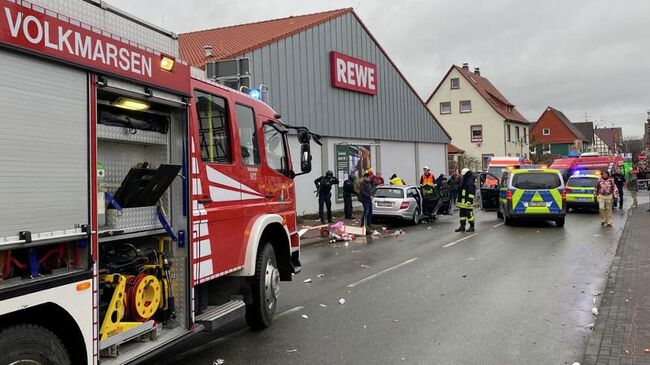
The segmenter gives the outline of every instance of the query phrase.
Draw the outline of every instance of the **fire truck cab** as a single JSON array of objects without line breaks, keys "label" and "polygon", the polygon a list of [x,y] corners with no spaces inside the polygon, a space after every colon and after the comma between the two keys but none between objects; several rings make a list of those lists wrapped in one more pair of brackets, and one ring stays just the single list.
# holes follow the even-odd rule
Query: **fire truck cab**
[{"label": "fire truck cab", "polygon": [[[0,364],[126,364],[202,329],[213,330],[235,315],[244,314],[250,327],[261,330],[271,324],[280,292],[280,283],[300,271],[300,242],[296,225],[294,177],[311,170],[310,142],[320,140],[305,128],[287,126],[269,106],[238,91],[215,84],[178,58],[176,35],[139,20],[100,1],[38,1],[0,0],[0,235]],[[300,158],[292,161],[286,138],[294,132],[301,144]]]}]

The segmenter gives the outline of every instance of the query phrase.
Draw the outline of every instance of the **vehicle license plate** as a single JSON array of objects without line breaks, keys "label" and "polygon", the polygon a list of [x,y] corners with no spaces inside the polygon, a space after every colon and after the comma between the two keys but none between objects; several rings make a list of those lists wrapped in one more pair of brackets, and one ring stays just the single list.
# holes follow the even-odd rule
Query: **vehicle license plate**
[{"label": "vehicle license plate", "polygon": [[546,202],[529,202],[529,206],[532,207],[546,207]]},{"label": "vehicle license plate", "polygon": [[391,202],[386,202],[378,201],[377,203],[377,207],[392,207],[393,205],[393,203]]},{"label": "vehicle license plate", "polygon": [[593,199],[591,198],[576,198],[576,201],[579,202],[593,202]]}]

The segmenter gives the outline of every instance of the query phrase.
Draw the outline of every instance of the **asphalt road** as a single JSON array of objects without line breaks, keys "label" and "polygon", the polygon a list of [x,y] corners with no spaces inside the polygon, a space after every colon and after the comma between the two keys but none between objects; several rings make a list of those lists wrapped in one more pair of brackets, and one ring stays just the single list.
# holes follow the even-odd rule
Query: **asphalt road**
[{"label": "asphalt road", "polygon": [[[591,311],[598,292],[604,290],[606,278],[628,212],[615,210],[615,227],[601,229],[597,214],[570,213],[564,228],[557,228],[551,222],[525,223],[512,227],[502,225],[494,212],[478,212],[477,234],[456,234],[457,217],[444,216],[435,223],[406,228],[406,234],[393,238],[369,239],[343,244],[322,244],[302,249],[303,272],[290,283],[283,283],[278,315],[271,328],[257,333],[246,329],[243,320],[236,321],[220,334],[202,334],[154,360],[155,363],[212,365],[219,358],[226,364],[396,364],[570,364],[582,357],[590,332],[589,325],[595,321]],[[307,278],[313,279],[309,285],[302,282]],[[343,297],[346,304],[337,303]]]}]

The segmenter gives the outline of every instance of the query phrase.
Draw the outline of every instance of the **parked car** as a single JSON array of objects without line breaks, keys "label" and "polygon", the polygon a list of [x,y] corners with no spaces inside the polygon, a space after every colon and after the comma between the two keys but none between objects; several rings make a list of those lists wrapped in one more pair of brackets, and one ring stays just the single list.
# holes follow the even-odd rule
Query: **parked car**
[{"label": "parked car", "polygon": [[415,186],[394,186],[384,185],[376,188],[373,194],[373,220],[390,219],[406,221],[410,222],[414,224],[418,224],[422,216],[422,194],[419,188]]}]

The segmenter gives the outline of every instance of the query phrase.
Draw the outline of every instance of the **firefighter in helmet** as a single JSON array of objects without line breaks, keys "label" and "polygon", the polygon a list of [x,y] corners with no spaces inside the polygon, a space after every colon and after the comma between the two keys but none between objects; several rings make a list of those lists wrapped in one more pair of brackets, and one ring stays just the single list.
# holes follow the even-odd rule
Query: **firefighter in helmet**
[{"label": "firefighter in helmet", "polygon": [[[460,226],[454,232],[475,232],[475,219],[473,211],[474,201],[476,190],[473,172],[468,168],[464,168],[461,172],[462,180],[461,186],[456,205],[460,210],[459,217],[460,215]],[[469,223],[469,228],[466,230],[466,224]]]}]

